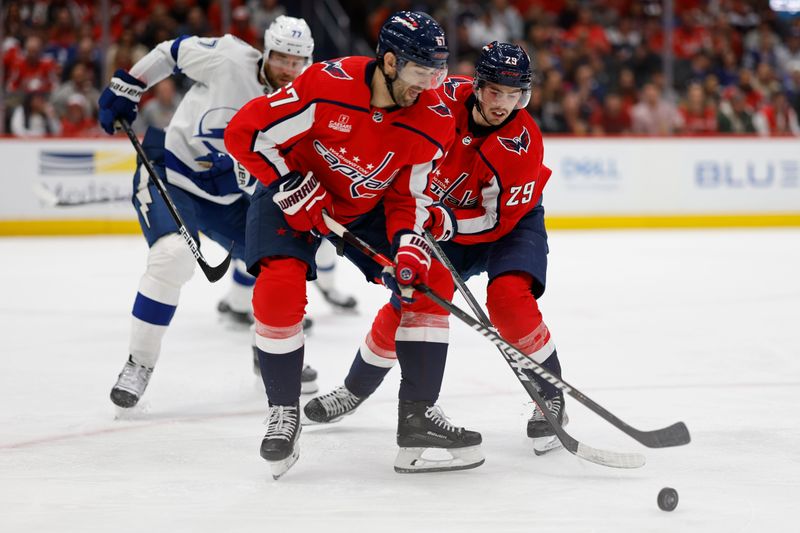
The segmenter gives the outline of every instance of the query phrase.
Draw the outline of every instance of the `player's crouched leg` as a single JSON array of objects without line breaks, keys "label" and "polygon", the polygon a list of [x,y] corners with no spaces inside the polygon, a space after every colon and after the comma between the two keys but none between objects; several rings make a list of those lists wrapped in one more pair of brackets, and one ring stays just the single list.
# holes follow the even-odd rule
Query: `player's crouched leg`
[{"label": "player's crouched leg", "polygon": [[[480,446],[482,439],[480,433],[456,426],[447,418],[437,402],[441,386],[447,353],[449,332],[448,313],[432,301],[419,294],[413,303],[403,303],[401,318],[396,337],[396,350],[402,373],[402,378],[399,396],[397,443],[400,448],[395,463],[395,471],[401,473],[418,473],[470,469],[483,464],[484,459]],[[437,261],[433,261],[429,275],[429,286],[440,295],[451,300],[454,290],[453,280],[448,270]]]}]

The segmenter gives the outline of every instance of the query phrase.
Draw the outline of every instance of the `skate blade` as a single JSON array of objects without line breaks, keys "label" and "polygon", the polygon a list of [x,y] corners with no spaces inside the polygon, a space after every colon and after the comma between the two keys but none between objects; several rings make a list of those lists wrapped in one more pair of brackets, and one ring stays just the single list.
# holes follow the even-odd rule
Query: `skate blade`
[{"label": "skate blade", "polygon": [[299,450],[296,443],[293,453],[285,459],[278,461],[267,461],[268,463],[274,480],[278,480],[296,463],[299,458]]},{"label": "skate blade", "polygon": [[[479,445],[461,448],[400,448],[395,462],[394,469],[396,473],[425,473],[464,470],[475,468],[483,464],[485,460]],[[422,457],[425,452],[432,452],[437,455],[450,456],[441,458],[431,457]]]},{"label": "skate blade", "polygon": [[313,394],[319,391],[319,387],[315,379],[314,381],[301,382],[301,394]]},{"label": "skate blade", "polygon": [[562,444],[557,436],[551,436],[541,437],[532,439],[533,441],[533,447],[535,455],[540,456],[561,448]]}]

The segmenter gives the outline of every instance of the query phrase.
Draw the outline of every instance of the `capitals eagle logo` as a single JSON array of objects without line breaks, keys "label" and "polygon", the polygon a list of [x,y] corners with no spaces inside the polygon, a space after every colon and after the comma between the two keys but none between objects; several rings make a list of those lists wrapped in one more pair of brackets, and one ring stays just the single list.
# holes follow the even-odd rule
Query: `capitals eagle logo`
[{"label": "capitals eagle logo", "polygon": [[519,136],[511,138],[506,138],[498,136],[497,138],[503,148],[507,150],[521,155],[522,151],[527,152],[530,142],[530,135],[527,129],[524,126],[522,132]]},{"label": "capitals eagle logo", "polygon": [[348,80],[352,80],[352,77],[347,74],[344,70],[341,65],[342,59],[336,60],[323,61],[322,64],[325,65],[321,70],[326,73],[332,77],[337,79]]}]

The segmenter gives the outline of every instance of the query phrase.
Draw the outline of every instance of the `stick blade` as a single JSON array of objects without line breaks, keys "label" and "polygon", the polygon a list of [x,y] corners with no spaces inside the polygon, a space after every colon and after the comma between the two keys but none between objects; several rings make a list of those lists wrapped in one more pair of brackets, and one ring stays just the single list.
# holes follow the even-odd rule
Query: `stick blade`
[{"label": "stick blade", "polygon": [[647,432],[640,432],[636,438],[639,442],[648,447],[653,448],[660,448],[678,446],[687,444],[691,442],[691,437],[688,429],[685,423],[681,421],[664,428]]},{"label": "stick blade", "polygon": [[232,258],[230,250],[229,251],[223,262],[216,266],[210,266],[204,259],[198,259],[198,262],[207,279],[212,283],[217,281],[224,277],[229,269]]}]

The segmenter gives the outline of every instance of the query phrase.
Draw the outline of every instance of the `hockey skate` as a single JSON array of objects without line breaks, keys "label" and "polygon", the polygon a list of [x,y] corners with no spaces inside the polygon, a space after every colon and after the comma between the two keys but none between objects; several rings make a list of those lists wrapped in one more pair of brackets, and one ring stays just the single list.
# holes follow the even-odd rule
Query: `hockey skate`
[{"label": "hockey skate", "polygon": [[[527,424],[527,434],[529,438],[533,439],[533,447],[536,455],[542,455],[560,447],[561,443],[539,407],[538,404],[534,404],[534,412]],[[557,396],[545,401],[546,406],[550,412],[560,425],[566,426],[569,420],[564,405],[564,398],[563,393],[559,392]]]},{"label": "hockey skate", "polygon": [[249,328],[254,322],[253,316],[249,310],[245,311],[238,311],[234,310],[225,298],[218,303],[217,309],[220,314],[221,319],[228,324],[238,329]]},{"label": "hockey skate", "polygon": [[[312,394],[318,392],[319,388],[316,382],[318,372],[309,365],[305,365],[302,370],[301,377],[301,394]],[[254,345],[252,348],[253,372],[257,377],[261,378],[261,372],[257,349]]]},{"label": "hockey skate", "polygon": [[356,299],[351,295],[344,295],[335,288],[323,288],[322,284],[316,282],[316,285],[322,294],[326,302],[332,306],[336,311],[350,312],[354,312],[357,305]]},{"label": "hockey skate", "polygon": [[135,406],[143,394],[147,386],[153,370],[152,368],[141,365],[133,361],[130,355],[128,359],[119,375],[116,383],[112,389],[110,395],[112,402],[119,407],[128,409]]},{"label": "hockey skate", "polygon": [[297,404],[290,406],[276,406],[270,405],[266,422],[267,430],[260,447],[260,455],[269,463],[273,478],[277,480],[293,466],[299,457],[299,440],[301,429],[299,422],[299,406]]},{"label": "hockey skate", "polygon": [[[470,469],[480,466],[485,461],[480,446],[482,439],[480,433],[454,426],[444,414],[440,407],[424,401],[407,401],[401,400],[399,406],[397,441],[400,448],[394,466],[395,471],[399,473],[421,473]],[[427,451],[430,457],[422,457]]]},{"label": "hockey skate", "polygon": [[358,397],[351,392],[344,386],[340,386],[329,393],[312,398],[303,408],[304,415],[310,423],[331,423],[340,421],[344,416],[352,414],[355,410],[367,397]]}]

